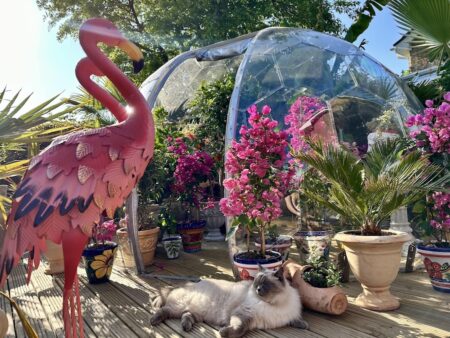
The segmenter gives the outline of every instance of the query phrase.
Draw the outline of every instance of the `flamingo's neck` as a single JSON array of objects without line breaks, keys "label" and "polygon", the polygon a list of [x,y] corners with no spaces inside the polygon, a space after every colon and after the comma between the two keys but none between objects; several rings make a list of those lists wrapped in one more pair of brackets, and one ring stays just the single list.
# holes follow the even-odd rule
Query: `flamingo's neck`
[{"label": "flamingo's neck", "polygon": [[[126,124],[135,137],[140,139],[147,138],[150,130],[154,125],[150,109],[145,99],[136,87],[108,57],[98,48],[97,43],[100,42],[93,34],[80,34],[80,42],[88,57],[103,74],[107,76],[116,87],[128,104],[126,108],[127,115]],[[95,93],[91,93],[95,98]],[[116,112],[112,111],[115,116]]]}]

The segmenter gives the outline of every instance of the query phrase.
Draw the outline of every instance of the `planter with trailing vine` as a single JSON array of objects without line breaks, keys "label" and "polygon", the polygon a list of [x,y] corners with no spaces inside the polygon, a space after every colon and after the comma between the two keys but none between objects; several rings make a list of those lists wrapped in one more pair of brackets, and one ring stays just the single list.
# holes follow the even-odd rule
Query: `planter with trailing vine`
[{"label": "planter with trailing vine", "polygon": [[114,242],[106,242],[103,244],[92,244],[86,247],[83,252],[83,259],[89,283],[94,284],[103,283],[108,281],[112,271],[114,259],[117,250],[118,244]]},{"label": "planter with trailing vine", "polygon": [[169,235],[169,236],[162,239],[162,243],[166,253],[168,259],[176,259],[179,257],[182,245],[182,239],[180,235]]}]

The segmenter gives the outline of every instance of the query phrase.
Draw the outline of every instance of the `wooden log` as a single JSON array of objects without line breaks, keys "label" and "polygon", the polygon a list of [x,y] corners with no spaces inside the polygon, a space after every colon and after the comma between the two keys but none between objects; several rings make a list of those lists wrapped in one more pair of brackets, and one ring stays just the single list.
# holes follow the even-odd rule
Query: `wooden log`
[{"label": "wooden log", "polygon": [[309,309],[320,312],[329,314],[338,315],[344,313],[348,305],[347,297],[346,296],[340,287],[322,288],[317,288],[312,286],[303,279],[303,272],[310,266],[302,266],[291,260],[289,260],[284,263],[285,276],[286,275],[288,279],[292,281],[292,285],[297,288],[300,294],[303,306]]}]

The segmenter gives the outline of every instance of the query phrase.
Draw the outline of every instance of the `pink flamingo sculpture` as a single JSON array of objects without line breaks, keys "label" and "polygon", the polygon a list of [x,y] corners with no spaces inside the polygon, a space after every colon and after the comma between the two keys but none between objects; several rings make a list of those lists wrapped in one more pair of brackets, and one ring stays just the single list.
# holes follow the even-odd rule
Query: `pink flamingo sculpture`
[{"label": "pink flamingo sculpture", "polygon": [[[28,272],[28,282],[34,267],[38,267],[40,260],[40,253],[46,249],[45,242],[46,238],[63,246],[65,275],[63,298],[63,314],[66,337],[76,337],[78,324],[80,337],[84,337],[83,324],[78,288],[77,267],[94,225],[99,222],[101,214],[112,218],[116,208],[121,206],[140,178],[153,155],[154,141],[154,124],[150,109],[145,99],[131,81],[103,54],[96,44],[103,43],[108,46],[121,48],[134,61],[135,71],[139,71],[143,65],[143,57],[139,49],[124,37],[112,23],[104,19],[90,19],[81,26],[79,38],[87,57],[80,60],[76,68],[76,74],[79,81],[89,92],[114,114],[119,123],[108,127],[73,133],[56,139],[38,155],[31,160],[29,167],[13,198],[11,212],[8,218],[4,242],[0,252],[0,286],[4,284],[6,278],[25,252],[29,251]],[[91,75],[102,76],[106,75],[118,89],[128,104],[125,108],[104,90],[91,80]]]}]

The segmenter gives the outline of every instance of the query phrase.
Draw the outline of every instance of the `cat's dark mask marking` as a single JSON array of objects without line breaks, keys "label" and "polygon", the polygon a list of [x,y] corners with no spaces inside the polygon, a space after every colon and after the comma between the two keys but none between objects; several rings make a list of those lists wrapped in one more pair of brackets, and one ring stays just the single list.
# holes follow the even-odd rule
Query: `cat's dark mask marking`
[{"label": "cat's dark mask marking", "polygon": [[283,276],[283,269],[282,267],[275,272],[265,269],[260,265],[260,272],[256,276],[253,285],[255,292],[259,297],[268,302],[275,296],[283,291],[285,287],[285,280]]}]

